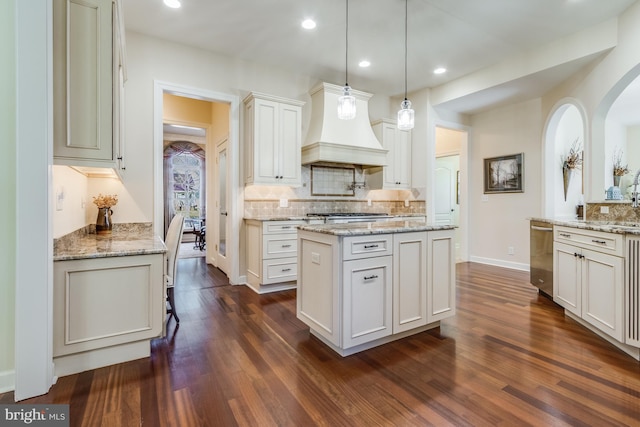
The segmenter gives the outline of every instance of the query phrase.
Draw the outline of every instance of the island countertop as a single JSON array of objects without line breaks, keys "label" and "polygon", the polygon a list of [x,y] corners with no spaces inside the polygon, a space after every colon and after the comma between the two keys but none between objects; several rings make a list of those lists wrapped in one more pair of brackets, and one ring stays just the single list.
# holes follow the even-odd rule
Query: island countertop
[{"label": "island countertop", "polygon": [[334,224],[302,225],[298,226],[298,230],[315,232],[340,236],[351,236],[381,234],[398,233],[454,229],[457,226],[449,225],[437,225],[429,224],[419,221],[384,221],[382,222],[362,222]]},{"label": "island countertop", "polygon": [[166,247],[161,238],[153,234],[150,224],[115,224],[111,235],[95,235],[95,228],[89,226],[54,240],[54,248],[53,261],[59,261],[95,258],[99,258],[166,253]]}]

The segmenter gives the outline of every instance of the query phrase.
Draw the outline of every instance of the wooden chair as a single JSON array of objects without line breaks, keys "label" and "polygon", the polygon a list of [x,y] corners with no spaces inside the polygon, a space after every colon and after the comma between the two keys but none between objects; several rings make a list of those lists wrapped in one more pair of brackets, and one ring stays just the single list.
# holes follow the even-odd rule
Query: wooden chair
[{"label": "wooden chair", "polygon": [[181,215],[175,215],[170,224],[165,239],[165,244],[167,248],[166,259],[167,262],[164,277],[166,289],[166,300],[168,303],[167,314],[174,317],[177,323],[180,321],[175,309],[174,290],[175,280],[177,267],[178,253],[182,238],[184,223],[184,217]]}]

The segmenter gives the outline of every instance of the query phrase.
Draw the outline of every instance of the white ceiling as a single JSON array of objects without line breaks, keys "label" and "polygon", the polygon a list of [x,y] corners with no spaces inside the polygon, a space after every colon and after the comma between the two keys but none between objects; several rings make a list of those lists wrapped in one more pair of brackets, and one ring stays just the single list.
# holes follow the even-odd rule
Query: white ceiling
[{"label": "white ceiling", "polygon": [[[345,79],[345,0],[182,0],[182,9],[165,8],[161,0],[124,0],[125,27],[129,30],[247,60],[278,66],[331,83],[343,84]],[[605,21],[619,14],[637,0],[408,0],[408,91],[436,86],[485,68],[525,50],[531,49]],[[355,89],[392,96],[404,93],[404,0],[349,0],[349,84]],[[532,93],[547,89],[565,79],[585,62],[578,61],[513,83],[516,87],[506,88]],[[484,93],[481,101],[466,98],[465,105],[450,105],[456,111],[471,111],[496,94]],[[309,16],[317,21],[317,29],[310,31],[302,29],[299,23]],[[436,77],[431,70],[444,65],[449,71]],[[368,59],[373,64],[368,68],[358,68],[360,59]]]}]

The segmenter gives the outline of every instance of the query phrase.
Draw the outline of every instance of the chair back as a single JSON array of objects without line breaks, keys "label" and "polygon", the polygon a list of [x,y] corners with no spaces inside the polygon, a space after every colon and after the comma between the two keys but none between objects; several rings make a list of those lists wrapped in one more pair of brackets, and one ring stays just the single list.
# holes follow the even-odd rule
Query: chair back
[{"label": "chair back", "polygon": [[179,249],[182,238],[184,223],[184,217],[178,214],[174,216],[170,224],[166,235],[165,242],[167,249],[167,262],[165,274],[166,287],[170,287],[174,286],[174,280],[176,271]]}]

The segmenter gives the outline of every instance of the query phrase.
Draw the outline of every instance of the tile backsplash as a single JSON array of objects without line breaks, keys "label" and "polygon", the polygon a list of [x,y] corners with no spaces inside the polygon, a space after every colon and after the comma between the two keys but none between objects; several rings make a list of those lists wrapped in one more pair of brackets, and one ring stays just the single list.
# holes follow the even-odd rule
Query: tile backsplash
[{"label": "tile backsplash", "polygon": [[[623,222],[640,223],[640,208],[633,208],[630,201],[620,201],[616,202],[608,202],[586,203],[585,219],[589,221],[600,221]],[[608,208],[608,213],[603,213],[601,208],[604,207],[606,211]]]},{"label": "tile backsplash", "polygon": [[[340,194],[346,193],[345,188],[347,176],[356,183],[355,187],[349,195],[331,196],[324,196],[312,194],[311,187],[311,167],[303,166],[301,171],[302,175],[302,186],[298,187],[276,186],[248,186],[244,188],[244,217],[282,216],[303,216],[310,213],[345,212],[364,212],[398,214],[405,213],[424,214],[426,210],[426,202],[417,199],[421,192],[417,189],[407,190],[371,190],[365,184],[366,177],[361,167],[349,168],[320,168],[315,171],[314,179],[321,180],[321,193]],[[281,199],[286,199],[287,207],[280,207]],[[409,206],[405,206],[405,201],[409,201]],[[368,201],[372,201],[370,207]]]}]

